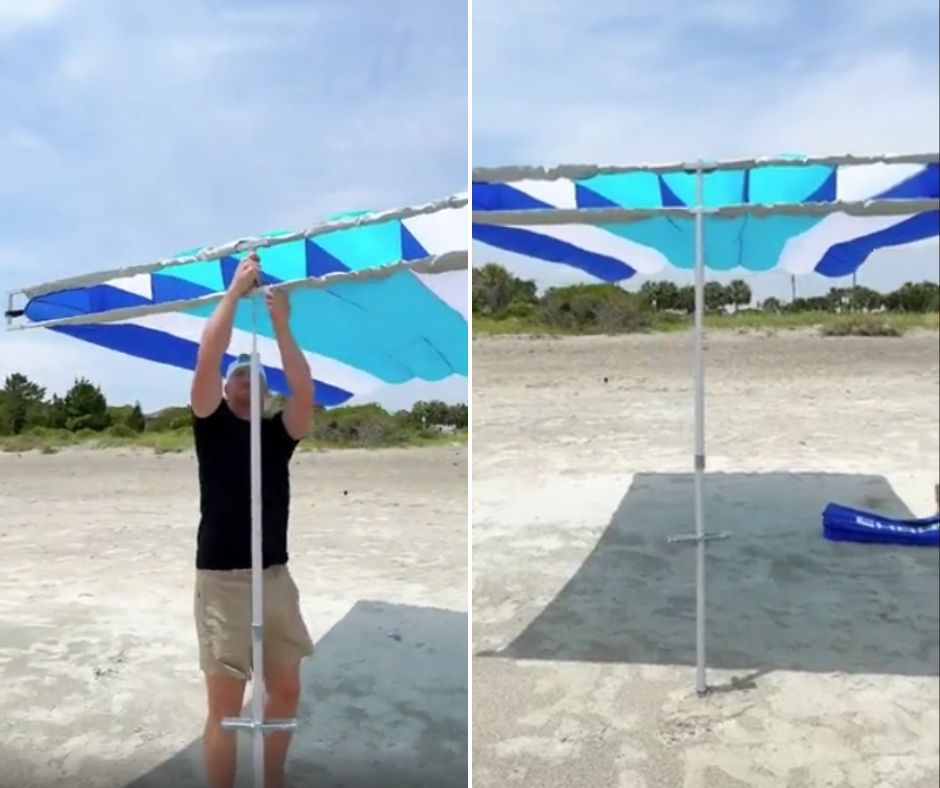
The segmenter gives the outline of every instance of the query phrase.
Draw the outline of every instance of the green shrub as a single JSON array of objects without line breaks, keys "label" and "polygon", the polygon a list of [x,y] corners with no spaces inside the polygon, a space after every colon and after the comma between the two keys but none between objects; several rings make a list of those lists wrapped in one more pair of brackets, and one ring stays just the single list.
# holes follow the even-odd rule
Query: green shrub
[{"label": "green shrub", "polygon": [[836,337],[854,336],[867,337],[901,337],[903,332],[900,326],[883,317],[863,314],[849,315],[843,319],[834,320],[821,326],[820,330],[823,336]]},{"label": "green shrub", "polygon": [[550,289],[545,293],[538,307],[538,317],[549,326],[586,333],[646,332],[652,327],[653,314],[643,297],[625,291],[615,285],[603,284],[599,285],[582,285]]},{"label": "green shrub", "polygon": [[117,423],[108,428],[107,433],[110,437],[125,439],[134,437],[138,434],[132,427],[125,423]]},{"label": "green shrub", "polygon": [[192,425],[191,409],[187,406],[179,406],[166,408],[146,418],[145,430],[157,432],[190,429]]},{"label": "green shrub", "polygon": [[391,445],[403,442],[404,432],[396,418],[377,405],[364,405],[338,409],[321,413],[315,419],[312,437],[315,442],[343,446],[360,446]]},{"label": "green shrub", "polygon": [[512,303],[504,310],[494,316],[494,319],[500,320],[513,319],[529,319],[536,315],[536,304],[529,302],[521,302],[517,301]]}]

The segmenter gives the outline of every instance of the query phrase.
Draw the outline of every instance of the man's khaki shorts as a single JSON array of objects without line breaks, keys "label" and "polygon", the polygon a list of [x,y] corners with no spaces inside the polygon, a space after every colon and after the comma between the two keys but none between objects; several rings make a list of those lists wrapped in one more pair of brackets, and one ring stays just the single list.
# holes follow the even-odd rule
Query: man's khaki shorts
[{"label": "man's khaki shorts", "polygon": [[[252,666],[251,616],[251,569],[229,571],[197,570],[194,609],[201,669],[206,673],[226,675],[247,680],[251,678]],[[291,667],[313,653],[313,644],[301,613],[298,589],[286,565],[269,567],[263,571],[264,635],[263,651],[265,664]]]}]

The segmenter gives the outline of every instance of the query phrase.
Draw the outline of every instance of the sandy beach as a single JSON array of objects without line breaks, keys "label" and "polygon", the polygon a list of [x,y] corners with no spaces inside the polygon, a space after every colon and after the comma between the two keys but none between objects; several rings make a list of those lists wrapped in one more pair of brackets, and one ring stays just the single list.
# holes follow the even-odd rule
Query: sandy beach
[{"label": "sandy beach", "polygon": [[707,337],[707,529],[732,535],[708,545],[709,696],[694,694],[694,546],[668,544],[668,537],[692,532],[692,384],[689,334],[544,339],[480,337],[473,344],[473,771],[477,787],[630,788],[926,788],[938,785],[938,551],[829,543],[821,535],[821,511],[830,500],[899,516],[932,514],[940,450],[938,336],[922,333],[898,339],[824,338],[805,332],[746,334],[714,332]]},{"label": "sandy beach", "polygon": [[[0,587],[0,786],[153,787],[202,784],[200,739],[204,710],[192,612],[193,549],[198,500],[193,456],[133,452],[72,450],[53,455],[0,455],[0,548],[5,562]],[[467,452],[465,447],[384,451],[341,451],[298,455],[294,465],[291,564],[318,653],[304,668],[304,698],[288,768],[290,785],[324,788],[454,788],[467,785],[467,533]],[[248,738],[241,745],[240,785],[251,785]]]}]

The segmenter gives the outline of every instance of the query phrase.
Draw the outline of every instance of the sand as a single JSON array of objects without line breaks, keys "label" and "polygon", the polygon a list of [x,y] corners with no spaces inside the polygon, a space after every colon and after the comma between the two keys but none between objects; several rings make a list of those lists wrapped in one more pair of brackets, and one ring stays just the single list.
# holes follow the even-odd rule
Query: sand
[{"label": "sand", "polygon": [[[135,452],[72,450],[53,455],[0,455],[0,554],[3,558],[0,597],[0,786],[133,786],[137,788],[203,784],[199,744],[204,710],[192,615],[193,546],[197,500],[193,457]],[[467,452],[463,447],[387,451],[345,451],[300,455],[295,462],[291,564],[318,653],[304,667],[304,696],[288,769],[292,786],[438,788],[467,785]],[[244,738],[239,785],[251,785],[248,738]]]},{"label": "sand", "polygon": [[937,550],[834,544],[820,537],[820,511],[833,500],[900,516],[931,514],[940,458],[938,336],[924,333],[897,339],[823,338],[807,333],[710,334],[707,343],[707,530],[732,534],[730,539],[709,543],[709,696],[694,695],[694,547],[668,544],[668,536],[692,532],[692,400],[689,335],[561,339],[481,338],[473,344],[472,554],[473,558],[473,774],[476,787],[602,788],[890,788],[926,788],[939,783],[938,560]]}]

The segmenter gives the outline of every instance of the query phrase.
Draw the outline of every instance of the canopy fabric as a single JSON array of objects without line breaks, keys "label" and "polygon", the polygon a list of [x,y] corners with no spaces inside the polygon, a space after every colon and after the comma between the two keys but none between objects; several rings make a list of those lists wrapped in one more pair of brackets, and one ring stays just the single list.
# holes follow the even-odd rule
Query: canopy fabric
[{"label": "canopy fabric", "polygon": [[[311,365],[318,405],[335,406],[355,397],[360,401],[371,392],[416,380],[437,381],[468,374],[467,202],[444,202],[440,209],[370,222],[370,214],[346,214],[361,217],[361,223],[304,237],[281,232],[264,235],[268,247],[258,250],[262,260],[263,285],[289,286],[292,332]],[[240,242],[241,250],[212,259],[156,265],[151,272],[83,277],[81,285],[72,280],[25,290],[25,326],[41,326],[124,354],[186,369],[194,368],[203,327],[250,245]],[[250,351],[253,330],[257,330],[259,353],[269,386],[276,394],[288,391],[272,326],[260,296],[243,299],[237,308],[232,339],[222,369],[239,353]],[[197,259],[208,247],[180,253],[176,259]]]},{"label": "canopy fabric", "polygon": [[[837,210],[837,204],[882,201],[936,200],[940,195],[940,167],[935,163],[810,164],[766,164],[716,169],[703,173],[704,255],[707,268],[721,272],[760,272],[776,268],[795,274],[815,273],[832,278],[853,273],[877,249],[915,242],[940,235],[940,210],[922,210],[900,215],[855,214]],[[673,170],[656,169],[590,174],[583,177],[523,177],[511,180],[489,179],[485,171],[475,173],[472,191],[473,239],[500,249],[579,269],[607,283],[626,280],[637,274],[653,276],[670,267],[691,270],[694,266],[694,217],[690,209],[696,206],[697,173],[678,167]],[[658,215],[626,222],[537,224],[486,223],[487,213],[545,210],[594,209],[614,207],[630,209],[676,209],[680,215]],[[768,205],[792,210],[733,216],[707,215],[710,210],[749,205]],[[809,207],[830,203],[835,211],[827,215],[811,214]],[[804,216],[793,206],[806,206]]]}]

